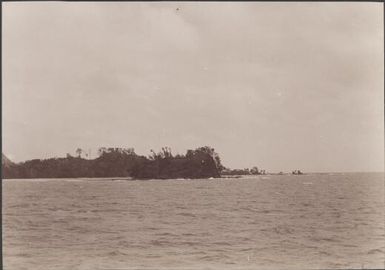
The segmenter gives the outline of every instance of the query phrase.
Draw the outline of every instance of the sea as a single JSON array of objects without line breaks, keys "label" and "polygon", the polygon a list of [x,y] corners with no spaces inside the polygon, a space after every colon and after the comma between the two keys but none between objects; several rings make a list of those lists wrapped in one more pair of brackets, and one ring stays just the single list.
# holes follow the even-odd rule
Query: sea
[{"label": "sea", "polygon": [[320,173],[300,175],[263,175],[233,179],[205,179],[191,180],[185,179],[167,180],[87,179],[11,179],[2,181],[3,268],[7,270],[65,270],[184,269],[350,269],[385,268],[384,201],[384,173]]}]

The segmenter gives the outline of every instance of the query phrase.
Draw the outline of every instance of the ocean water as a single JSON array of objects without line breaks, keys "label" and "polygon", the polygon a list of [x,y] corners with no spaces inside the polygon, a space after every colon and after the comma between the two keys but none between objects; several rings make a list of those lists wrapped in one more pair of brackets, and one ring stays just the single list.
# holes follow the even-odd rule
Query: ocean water
[{"label": "ocean water", "polygon": [[4,270],[33,269],[37,270],[108,269],[287,269],[384,268],[385,245],[384,224],[384,173],[352,173],[346,174],[313,174],[297,176],[288,175],[262,176],[238,179],[166,180],[135,181],[102,179],[61,179],[3,180],[3,252]]}]

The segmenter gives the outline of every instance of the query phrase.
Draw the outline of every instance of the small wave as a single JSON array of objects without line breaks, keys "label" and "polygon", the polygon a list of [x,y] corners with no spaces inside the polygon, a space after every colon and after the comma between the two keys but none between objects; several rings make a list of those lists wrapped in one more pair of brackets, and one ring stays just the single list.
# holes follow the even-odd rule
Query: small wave
[{"label": "small wave", "polygon": [[346,247],[357,248],[358,246],[357,245],[347,244],[343,244],[340,246]]},{"label": "small wave", "polygon": [[29,204],[25,203],[21,203],[23,204],[18,204],[10,206],[9,208],[25,208],[29,207]]},{"label": "small wave", "polygon": [[203,255],[207,253],[204,251],[191,251],[193,252],[189,252],[189,254],[194,255]]},{"label": "small wave", "polygon": [[145,258],[160,258],[163,256],[154,254],[149,254],[145,256],[147,257]]},{"label": "small wave", "polygon": [[227,242],[215,242],[212,244],[216,245],[227,246],[231,246],[231,244]]},{"label": "small wave", "polygon": [[192,217],[197,217],[193,214],[189,213],[180,213],[177,215],[181,216]]},{"label": "small wave", "polygon": [[157,236],[177,236],[177,235],[172,233],[164,232],[165,233],[160,233],[154,234]]},{"label": "small wave", "polygon": [[311,238],[311,240],[315,241],[319,242],[317,241],[332,242],[340,242],[340,241],[334,238],[322,237],[324,238],[318,237],[320,238],[316,237],[312,237],[314,238]]},{"label": "small wave", "polygon": [[169,241],[159,240],[151,240],[150,244],[154,246],[162,246],[169,245],[170,243]]},{"label": "small wave", "polygon": [[368,251],[368,254],[374,254],[378,253],[383,254],[385,253],[383,250],[376,248],[378,249],[370,249],[372,250]]},{"label": "small wave", "polygon": [[252,206],[248,207],[243,207],[239,208],[239,210],[252,211],[254,211],[254,208],[253,210]]},{"label": "small wave", "polygon": [[116,256],[123,255],[127,255],[127,253],[124,253],[118,250],[114,251],[112,251],[107,253],[108,256]]},{"label": "small wave", "polygon": [[186,241],[178,243],[181,245],[183,245],[192,246],[201,245],[201,242]]},{"label": "small wave", "polygon": [[328,256],[332,255],[332,253],[327,251],[320,251],[317,253]]},{"label": "small wave", "polygon": [[309,203],[302,203],[301,205],[306,207],[311,206],[313,205]]},{"label": "small wave", "polygon": [[153,227],[145,227],[142,229],[146,230],[155,231],[160,229],[161,228]]},{"label": "small wave", "polygon": [[291,234],[295,231],[292,229],[287,227],[283,227],[277,226],[279,227],[275,227],[274,230],[277,234]]},{"label": "small wave", "polygon": [[24,253],[20,253],[15,255],[18,257],[27,258],[31,258],[34,257],[30,254]]},{"label": "small wave", "polygon": [[57,212],[67,212],[71,210],[68,209],[56,207],[51,207],[53,208],[47,208],[48,211]]},{"label": "small wave", "polygon": [[199,258],[202,260],[210,261],[217,260],[221,260],[230,258],[229,256],[222,254],[220,255],[207,255]]},{"label": "small wave", "polygon": [[317,246],[302,244],[301,244],[302,247],[308,249],[317,249],[318,251],[319,247]]},{"label": "small wave", "polygon": [[243,252],[248,251],[255,250],[252,248],[242,248],[244,249],[239,250]]}]

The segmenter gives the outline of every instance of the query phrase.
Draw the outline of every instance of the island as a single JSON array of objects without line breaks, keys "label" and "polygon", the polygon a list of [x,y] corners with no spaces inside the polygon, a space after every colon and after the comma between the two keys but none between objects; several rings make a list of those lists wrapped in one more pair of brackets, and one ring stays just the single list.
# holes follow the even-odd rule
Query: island
[{"label": "island", "polygon": [[133,148],[107,148],[103,147],[98,149],[98,157],[94,159],[88,159],[81,156],[83,151],[79,148],[76,150],[77,156],[68,155],[62,158],[37,159],[29,160],[24,162],[16,163],[11,162],[3,153],[2,158],[2,178],[60,178],[125,177],[137,179],[164,179],[187,178],[193,179],[200,178],[218,178],[223,168],[219,156],[212,147],[205,146],[192,150],[187,150],[186,154],[182,155],[172,155],[170,147],[164,147],[158,152],[151,150],[150,156],[145,156],[136,154]]},{"label": "island", "polygon": [[[110,148],[102,147],[98,149],[98,156],[92,160],[88,153],[80,148],[75,149],[76,156],[67,153],[66,157],[57,157],[45,159],[33,159],[18,163],[13,162],[2,153],[2,179],[54,178],[120,178],[144,180],[149,179],[179,179],[240,178],[248,176],[257,175],[276,174],[274,173],[267,173],[266,170],[256,167],[240,169],[231,169],[223,166],[220,157],[213,147],[205,146],[191,150],[187,150],[185,154],[172,154],[171,148],[167,147],[163,147],[157,152],[150,150],[150,154],[147,156],[135,154],[134,148]],[[297,170],[292,174],[303,174],[301,171]],[[283,171],[277,174],[282,175]]]}]

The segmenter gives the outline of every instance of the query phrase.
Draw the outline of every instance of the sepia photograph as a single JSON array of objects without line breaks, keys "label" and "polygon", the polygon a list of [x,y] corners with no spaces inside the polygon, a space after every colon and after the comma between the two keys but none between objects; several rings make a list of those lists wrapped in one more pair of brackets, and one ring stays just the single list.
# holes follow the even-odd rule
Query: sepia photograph
[{"label": "sepia photograph", "polygon": [[385,269],[384,82],[384,4],[380,2],[340,2],[132,1],[2,1],[2,62],[1,81],[2,143],[1,189],[2,270],[194,270]]}]

